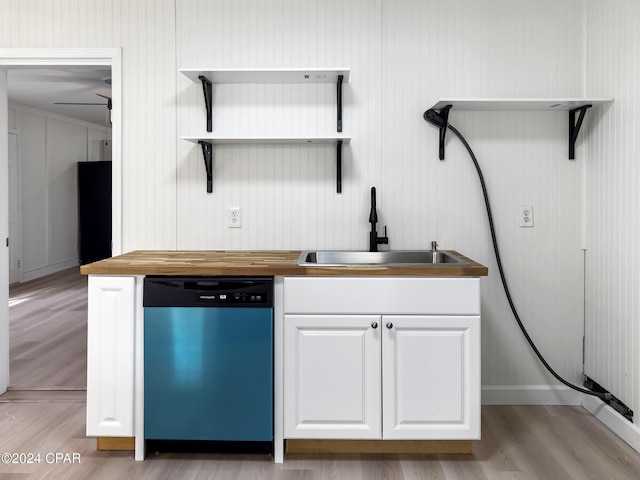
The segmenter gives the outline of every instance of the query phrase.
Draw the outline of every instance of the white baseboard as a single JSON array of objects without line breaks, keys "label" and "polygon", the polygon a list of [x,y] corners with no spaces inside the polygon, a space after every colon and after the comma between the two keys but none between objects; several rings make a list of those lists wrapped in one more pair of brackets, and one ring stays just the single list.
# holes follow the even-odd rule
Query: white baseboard
[{"label": "white baseboard", "polygon": [[581,398],[582,394],[564,386],[540,385],[531,385],[521,386],[504,385],[500,386],[482,386],[482,405],[581,405]]},{"label": "white baseboard", "polygon": [[583,395],[581,405],[635,450],[640,452],[640,427],[630,422],[611,407],[598,398],[591,396]]},{"label": "white baseboard", "polygon": [[24,282],[38,278],[58,272],[76,266],[80,266],[77,258],[73,259],[51,265],[44,267],[35,269],[21,273],[20,282]]}]

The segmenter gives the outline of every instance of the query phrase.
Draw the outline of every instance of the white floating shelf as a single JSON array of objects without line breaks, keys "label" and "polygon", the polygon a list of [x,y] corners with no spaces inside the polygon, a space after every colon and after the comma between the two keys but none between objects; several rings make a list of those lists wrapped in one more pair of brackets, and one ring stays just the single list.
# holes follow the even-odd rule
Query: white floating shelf
[{"label": "white floating shelf", "polygon": [[[265,68],[237,69],[225,68],[219,69],[197,68],[179,69],[178,71],[194,82],[202,84],[206,113],[206,127],[207,133],[202,136],[185,136],[181,139],[201,145],[207,174],[207,192],[212,193],[213,145],[230,144],[332,144],[336,145],[337,179],[337,194],[342,192],[342,146],[349,143],[352,137],[342,134],[342,88],[344,83],[348,83],[350,72],[349,68]],[[289,135],[269,136],[260,135],[242,136],[223,136],[213,134],[212,116],[213,102],[213,84],[336,84],[336,133],[329,135],[293,136]]]},{"label": "white floating shelf", "polygon": [[183,136],[182,139],[196,144],[202,141],[217,145],[224,144],[307,144],[311,143],[322,144],[334,144],[341,140],[345,144],[349,144],[351,140],[350,136],[341,135],[325,136],[290,136],[286,137],[264,136],[221,136],[209,134],[195,137],[191,136]]},{"label": "white floating shelf", "polygon": [[351,137],[340,134],[329,136],[307,136],[303,137],[299,136],[278,137],[270,136],[220,136],[210,134],[196,137],[186,136],[180,137],[184,140],[201,146],[203,154],[207,178],[207,192],[212,193],[213,151],[213,145],[234,144],[238,145],[255,144],[303,144],[307,145],[312,143],[319,144],[333,144],[336,148],[336,185],[337,193],[342,193],[342,145],[350,143]]},{"label": "white floating shelf", "polygon": [[588,105],[596,107],[614,102],[612,98],[474,98],[454,98],[450,99],[441,99],[435,104],[431,108],[439,110],[451,104],[453,110],[468,111],[553,111],[559,110],[563,112]]},{"label": "white floating shelf", "polygon": [[569,116],[568,149],[568,156],[570,160],[575,159],[575,143],[587,109],[613,103],[613,98],[477,98],[441,99],[424,114],[424,118],[428,119],[431,110],[439,111],[440,118],[438,123],[439,127],[439,159],[444,161],[446,127],[448,123],[449,110],[456,111],[567,111]]},{"label": "white floating shelf", "polygon": [[200,76],[203,76],[213,83],[290,83],[337,83],[338,76],[342,75],[342,83],[349,83],[350,68],[275,68],[253,69],[227,69],[190,68],[178,70],[194,82],[200,82]]}]

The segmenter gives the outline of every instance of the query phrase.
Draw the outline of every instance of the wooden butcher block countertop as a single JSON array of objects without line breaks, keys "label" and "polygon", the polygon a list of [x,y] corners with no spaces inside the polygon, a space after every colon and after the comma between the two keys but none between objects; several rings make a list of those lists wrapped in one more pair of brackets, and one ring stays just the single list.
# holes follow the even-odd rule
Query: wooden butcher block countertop
[{"label": "wooden butcher block countertop", "polygon": [[456,252],[451,252],[467,261],[469,265],[407,266],[372,266],[308,267],[296,266],[300,251],[159,251],[135,251],[82,266],[81,274],[118,275],[192,275],[285,276],[442,276],[450,277],[469,276],[485,276],[489,273],[486,267]]}]

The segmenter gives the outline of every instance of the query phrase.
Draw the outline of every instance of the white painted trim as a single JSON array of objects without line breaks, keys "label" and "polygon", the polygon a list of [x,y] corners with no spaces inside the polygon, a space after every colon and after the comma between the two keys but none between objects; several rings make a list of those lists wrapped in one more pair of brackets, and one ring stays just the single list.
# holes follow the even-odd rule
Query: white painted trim
[{"label": "white painted trim", "polygon": [[93,65],[111,65],[113,58],[121,54],[121,48],[36,48],[26,47],[24,48],[0,48],[0,65],[5,66],[42,66]]},{"label": "white painted trim", "polygon": [[[9,128],[7,134],[16,136],[16,185],[14,185],[17,204],[17,209],[15,223],[14,237],[9,239],[13,246],[11,247],[17,256],[16,260],[18,261],[17,272],[17,279],[18,283],[23,282],[23,269],[21,265],[23,257],[23,223],[22,200],[22,174],[23,170],[22,153],[22,139],[21,132],[15,129]],[[14,260],[9,252],[9,265]],[[9,276],[9,286],[11,283],[11,276]],[[7,181],[11,182],[10,177]],[[11,203],[11,197],[8,202]],[[11,236],[10,230],[8,235]],[[12,186],[8,188],[11,190]]]},{"label": "white painted trim", "polygon": [[61,271],[70,268],[74,267],[79,266],[78,258],[76,258],[39,268],[34,269],[27,271],[21,270],[20,282],[25,282]]},{"label": "white painted trim", "polygon": [[144,313],[143,304],[144,276],[135,276],[135,308],[134,359],[134,370],[133,429],[135,448],[134,457],[136,461],[143,461],[145,457],[144,418]]},{"label": "white painted trim", "polygon": [[498,386],[483,386],[481,401],[482,405],[581,405],[581,398],[583,395],[564,386],[542,385],[527,385],[523,386],[509,385],[502,385]]},{"label": "white painted trim", "polygon": [[274,450],[273,455],[275,463],[283,463],[284,455],[284,307],[284,277],[280,276],[276,276],[274,280],[274,317],[273,321],[274,329]]},{"label": "white painted trim", "polygon": [[622,416],[611,407],[598,398],[584,395],[581,404],[582,406],[635,450],[640,452],[640,427],[630,422]]},{"label": "white painted trim", "polygon": [[122,73],[122,54],[121,49],[112,49],[111,65],[112,87],[112,103],[113,107],[111,112],[112,132],[112,235],[112,251],[113,257],[122,253],[122,160],[123,146],[122,142],[123,128],[122,121],[123,97],[122,86],[123,82]]},{"label": "white painted trim", "polygon": [[[0,241],[5,242],[4,237],[9,238],[8,227],[8,213],[9,209],[8,186],[8,110],[7,77],[6,70],[0,67]],[[9,384],[9,331],[8,284],[9,270],[8,247],[0,247],[0,394],[6,392]]]}]

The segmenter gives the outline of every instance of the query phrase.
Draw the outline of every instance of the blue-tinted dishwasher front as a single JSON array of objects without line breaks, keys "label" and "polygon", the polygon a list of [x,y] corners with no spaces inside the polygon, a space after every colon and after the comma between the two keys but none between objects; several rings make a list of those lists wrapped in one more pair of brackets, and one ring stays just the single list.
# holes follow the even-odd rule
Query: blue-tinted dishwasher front
[{"label": "blue-tinted dishwasher front", "polygon": [[145,440],[175,440],[237,442],[273,442],[273,279],[269,277],[146,277],[144,285],[144,409]]}]

